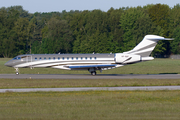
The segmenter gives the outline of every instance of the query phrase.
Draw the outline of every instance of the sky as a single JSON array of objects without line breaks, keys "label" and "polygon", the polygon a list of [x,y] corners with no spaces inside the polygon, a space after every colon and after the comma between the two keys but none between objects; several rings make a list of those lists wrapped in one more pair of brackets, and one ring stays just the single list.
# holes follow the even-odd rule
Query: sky
[{"label": "sky", "polygon": [[86,10],[90,10],[99,9],[106,12],[107,11],[112,7],[115,9],[118,9],[122,7],[131,7],[144,6],[148,4],[158,4],[158,3],[162,4],[166,4],[170,7],[174,7],[174,5],[179,4],[180,4],[180,0],[0,0],[1,1],[0,8],[3,7],[8,7],[12,6],[21,5],[22,6],[24,10],[28,11],[29,13],[42,12],[40,13],[47,12],[61,12],[65,9],[68,13],[70,10],[79,10],[81,11]]}]

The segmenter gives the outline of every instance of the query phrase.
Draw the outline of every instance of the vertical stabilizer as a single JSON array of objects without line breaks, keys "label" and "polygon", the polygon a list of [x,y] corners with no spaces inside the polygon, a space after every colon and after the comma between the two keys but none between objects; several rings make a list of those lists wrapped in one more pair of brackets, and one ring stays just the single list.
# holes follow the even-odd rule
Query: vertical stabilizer
[{"label": "vertical stabilizer", "polygon": [[132,50],[131,50],[123,53],[127,54],[142,55],[140,56],[145,57],[149,56],[154,49],[157,44],[158,41],[161,40],[174,40],[170,38],[165,38],[160,36],[154,35],[146,35],[142,41]]}]

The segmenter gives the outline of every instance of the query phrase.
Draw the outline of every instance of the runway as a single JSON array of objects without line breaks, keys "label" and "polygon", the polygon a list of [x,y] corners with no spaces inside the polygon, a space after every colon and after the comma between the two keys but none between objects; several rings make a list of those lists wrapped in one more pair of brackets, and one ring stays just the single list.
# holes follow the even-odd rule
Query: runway
[{"label": "runway", "polygon": [[38,92],[42,91],[47,92],[51,91],[54,92],[61,92],[76,91],[93,91],[97,90],[101,91],[106,90],[104,91],[110,90],[108,91],[124,90],[132,90],[130,91],[139,90],[146,90],[150,91],[155,90],[180,90],[180,86],[145,86],[143,87],[92,87],[76,88],[35,88],[19,89],[0,89],[0,93],[11,92]]},{"label": "runway", "polygon": [[17,79],[180,79],[180,74],[99,74],[95,76],[93,76],[89,74],[22,74],[18,75],[12,74],[0,74],[0,78]]}]

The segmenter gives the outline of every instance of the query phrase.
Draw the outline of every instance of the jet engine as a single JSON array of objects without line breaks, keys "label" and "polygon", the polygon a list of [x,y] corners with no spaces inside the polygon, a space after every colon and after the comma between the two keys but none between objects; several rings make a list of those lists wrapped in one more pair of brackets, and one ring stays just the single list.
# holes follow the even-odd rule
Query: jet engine
[{"label": "jet engine", "polygon": [[115,56],[115,62],[118,63],[123,64],[127,64],[139,62],[141,61],[141,56],[139,55],[126,54],[120,53],[116,53]]}]

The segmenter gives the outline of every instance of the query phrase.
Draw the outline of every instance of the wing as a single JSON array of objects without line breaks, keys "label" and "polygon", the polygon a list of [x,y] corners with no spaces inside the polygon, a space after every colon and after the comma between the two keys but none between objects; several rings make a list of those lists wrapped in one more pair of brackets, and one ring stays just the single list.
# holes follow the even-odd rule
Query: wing
[{"label": "wing", "polygon": [[95,68],[97,70],[103,69],[101,70],[111,69],[117,67],[123,66],[124,65],[112,64],[94,64],[88,65],[90,64],[86,65],[88,64],[84,65],[72,65],[58,66],[54,66],[53,68],[63,69],[72,70],[87,70],[91,68]]}]

